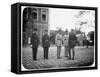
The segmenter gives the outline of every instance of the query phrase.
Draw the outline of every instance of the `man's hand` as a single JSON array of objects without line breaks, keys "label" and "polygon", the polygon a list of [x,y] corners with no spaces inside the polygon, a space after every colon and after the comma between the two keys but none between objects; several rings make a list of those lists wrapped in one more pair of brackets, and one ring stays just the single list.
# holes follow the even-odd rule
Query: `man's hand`
[{"label": "man's hand", "polygon": [[31,49],[32,48],[32,44],[30,44]]}]

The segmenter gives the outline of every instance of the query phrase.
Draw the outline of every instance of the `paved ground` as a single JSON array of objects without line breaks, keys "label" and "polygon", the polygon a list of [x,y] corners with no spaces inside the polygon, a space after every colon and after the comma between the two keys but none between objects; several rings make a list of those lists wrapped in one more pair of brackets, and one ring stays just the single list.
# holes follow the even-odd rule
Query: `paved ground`
[{"label": "paved ground", "polygon": [[44,60],[43,57],[43,48],[41,46],[38,48],[38,52],[37,59],[38,59],[37,61],[33,61],[32,58],[32,51],[31,47],[27,46],[29,47],[24,47],[22,53],[22,60],[23,66],[27,69],[33,69],[48,68],[54,68],[67,67],[65,68],[70,67],[84,66],[88,66],[92,64],[93,63],[94,53],[94,47],[88,47],[90,48],[82,47],[76,47],[75,50],[75,60],[68,60],[68,59],[64,57],[64,47],[62,47],[61,55],[61,59],[57,59],[57,58],[56,54],[57,56],[57,51],[56,46],[51,46],[49,50],[49,58],[48,60]]}]

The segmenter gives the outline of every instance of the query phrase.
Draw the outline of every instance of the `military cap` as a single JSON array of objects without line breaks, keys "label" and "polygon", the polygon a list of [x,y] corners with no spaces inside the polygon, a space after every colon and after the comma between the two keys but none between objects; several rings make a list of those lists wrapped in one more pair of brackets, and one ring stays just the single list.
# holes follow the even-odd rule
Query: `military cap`
[{"label": "military cap", "polygon": [[66,32],[68,32],[67,28],[65,31]]}]

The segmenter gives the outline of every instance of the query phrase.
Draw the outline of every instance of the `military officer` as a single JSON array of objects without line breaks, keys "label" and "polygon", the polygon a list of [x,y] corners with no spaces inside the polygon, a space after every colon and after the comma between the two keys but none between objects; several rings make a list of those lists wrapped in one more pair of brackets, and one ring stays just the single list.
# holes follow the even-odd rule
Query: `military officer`
[{"label": "military officer", "polygon": [[62,44],[62,39],[61,30],[58,30],[58,34],[57,32],[55,39],[55,43],[57,47],[57,58],[60,59],[61,48]]},{"label": "military officer", "polygon": [[65,50],[65,57],[69,57],[69,44],[68,43],[69,39],[69,35],[68,30],[66,30],[64,35],[63,38],[63,43]]},{"label": "military officer", "polygon": [[[75,35],[75,31],[76,30],[72,29],[70,34],[69,35],[69,44],[70,52],[69,50],[70,53],[69,54],[70,58],[68,58],[74,60],[75,58],[75,48],[77,40],[76,33]],[[72,51],[72,55],[71,53]]]},{"label": "military officer", "polygon": [[36,59],[37,55],[37,51],[39,43],[39,39],[37,34],[37,30],[36,27],[33,31],[31,38],[32,49],[33,59],[33,60],[37,60],[37,57]]},{"label": "military officer", "polygon": [[50,45],[50,38],[48,34],[48,31],[47,28],[44,32],[44,34],[42,38],[42,44],[44,52],[44,59],[48,59],[48,53]]}]

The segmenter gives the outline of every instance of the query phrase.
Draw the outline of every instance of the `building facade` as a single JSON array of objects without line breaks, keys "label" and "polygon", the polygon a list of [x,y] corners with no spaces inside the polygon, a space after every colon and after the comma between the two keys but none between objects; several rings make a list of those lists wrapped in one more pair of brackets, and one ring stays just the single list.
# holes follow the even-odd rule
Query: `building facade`
[{"label": "building facade", "polygon": [[41,42],[44,30],[47,29],[48,29],[49,32],[49,9],[45,8],[30,7],[28,7],[24,9],[23,14],[23,43],[25,44],[29,44],[30,42],[30,38],[34,28],[37,28],[38,32],[39,40],[40,38],[40,44]]}]

